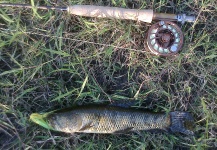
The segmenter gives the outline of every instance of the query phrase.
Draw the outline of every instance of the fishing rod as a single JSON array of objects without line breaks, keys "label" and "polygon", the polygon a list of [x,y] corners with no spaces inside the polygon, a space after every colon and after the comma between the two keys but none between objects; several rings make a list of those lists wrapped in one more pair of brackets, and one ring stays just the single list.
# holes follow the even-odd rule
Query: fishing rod
[{"label": "fishing rod", "polygon": [[123,19],[132,20],[150,23],[154,20],[160,20],[160,21],[151,26],[147,33],[147,38],[145,41],[145,46],[154,54],[158,55],[167,56],[174,55],[178,53],[182,47],[183,43],[183,38],[184,40],[183,34],[179,26],[174,23],[174,21],[183,23],[188,22],[195,22],[195,16],[188,16],[185,14],[174,14],[160,13],[156,13],[151,9],[130,9],[114,7],[101,6],[87,5],[75,5],[59,7],[49,6],[35,6],[24,4],[22,4],[0,3],[0,7],[10,7],[21,8],[34,9],[32,8],[47,10],[53,10],[66,11],[70,14],[80,16],[90,17],[103,18],[108,18]]}]

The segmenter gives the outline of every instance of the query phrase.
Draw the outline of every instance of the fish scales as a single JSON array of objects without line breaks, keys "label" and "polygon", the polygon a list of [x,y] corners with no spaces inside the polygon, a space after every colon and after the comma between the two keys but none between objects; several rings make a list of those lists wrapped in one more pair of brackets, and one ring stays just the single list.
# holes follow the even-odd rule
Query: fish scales
[{"label": "fish scales", "polygon": [[170,119],[168,115],[157,113],[159,114],[148,113],[136,110],[132,111],[122,108],[105,107],[103,108],[93,108],[79,109],[75,109],[69,112],[57,113],[52,115],[48,118],[48,122],[52,125],[51,126],[58,130],[71,133],[74,132],[97,133],[113,133],[121,131],[129,130],[133,131],[137,130],[160,129],[165,130],[170,124]]}]

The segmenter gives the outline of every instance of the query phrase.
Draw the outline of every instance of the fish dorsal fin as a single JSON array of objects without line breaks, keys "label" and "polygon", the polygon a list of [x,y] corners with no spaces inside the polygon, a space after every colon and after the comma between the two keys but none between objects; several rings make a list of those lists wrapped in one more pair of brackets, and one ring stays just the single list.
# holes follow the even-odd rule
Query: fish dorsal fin
[{"label": "fish dorsal fin", "polygon": [[125,100],[118,100],[120,101],[115,101],[108,105],[111,106],[120,107],[125,108],[129,108],[133,106],[136,106],[136,101],[131,101],[127,100],[129,101]]}]

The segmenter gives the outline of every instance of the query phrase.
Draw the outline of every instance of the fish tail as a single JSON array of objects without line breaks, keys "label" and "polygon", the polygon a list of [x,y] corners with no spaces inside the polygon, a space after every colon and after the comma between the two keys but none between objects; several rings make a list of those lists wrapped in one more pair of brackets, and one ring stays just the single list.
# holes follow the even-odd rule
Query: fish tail
[{"label": "fish tail", "polygon": [[187,112],[176,111],[174,112],[170,112],[171,122],[171,126],[170,124],[169,130],[172,132],[179,132],[183,134],[189,135],[193,135],[194,133],[193,131],[189,130],[189,129],[193,127],[194,121],[194,120],[191,114]]}]

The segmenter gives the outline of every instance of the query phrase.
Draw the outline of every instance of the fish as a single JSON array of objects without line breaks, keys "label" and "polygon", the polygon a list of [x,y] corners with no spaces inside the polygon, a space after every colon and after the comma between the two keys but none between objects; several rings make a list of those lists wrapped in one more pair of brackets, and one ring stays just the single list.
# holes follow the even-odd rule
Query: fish
[{"label": "fish", "polygon": [[194,132],[192,131],[192,127],[194,120],[192,116],[189,112],[177,111],[170,112],[166,113],[149,112],[137,109],[132,109],[120,107],[110,106],[79,106],[74,108],[59,110],[41,114],[37,113],[30,114],[30,120],[50,130],[58,131],[68,133],[103,133],[107,134],[118,133],[124,133],[132,131],[148,130],[158,130],[165,131],[171,133],[179,133],[187,135],[194,135]]}]

